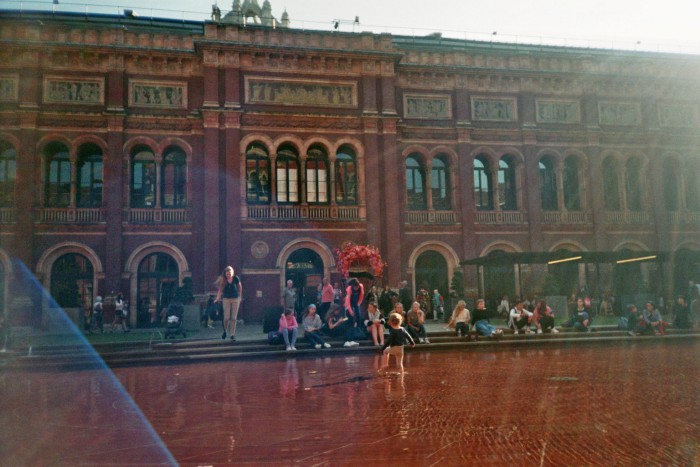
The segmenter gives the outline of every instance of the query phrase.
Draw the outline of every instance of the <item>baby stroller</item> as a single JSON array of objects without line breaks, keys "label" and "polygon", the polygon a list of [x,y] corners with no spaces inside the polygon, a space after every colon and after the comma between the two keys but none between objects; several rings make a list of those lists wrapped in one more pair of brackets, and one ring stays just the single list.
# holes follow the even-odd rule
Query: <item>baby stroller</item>
[{"label": "baby stroller", "polygon": [[164,335],[164,339],[174,338],[181,333],[183,338],[186,338],[186,334],[183,321],[184,311],[184,306],[178,302],[171,302],[168,306],[166,311]]}]

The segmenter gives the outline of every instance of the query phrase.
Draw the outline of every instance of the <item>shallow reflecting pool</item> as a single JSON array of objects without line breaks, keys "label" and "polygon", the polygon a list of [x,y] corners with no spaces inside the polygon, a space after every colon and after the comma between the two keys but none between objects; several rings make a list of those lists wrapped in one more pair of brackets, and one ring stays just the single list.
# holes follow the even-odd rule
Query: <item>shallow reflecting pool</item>
[{"label": "shallow reflecting pool", "polygon": [[318,358],[289,358],[153,367],[120,368],[113,371],[45,372],[1,371],[0,376],[0,465],[112,464],[133,465],[178,463],[185,465],[267,464],[354,465],[363,462],[400,465],[700,465],[700,342],[635,344],[537,350],[459,351],[406,353],[406,374],[378,376],[379,355],[318,354]]}]

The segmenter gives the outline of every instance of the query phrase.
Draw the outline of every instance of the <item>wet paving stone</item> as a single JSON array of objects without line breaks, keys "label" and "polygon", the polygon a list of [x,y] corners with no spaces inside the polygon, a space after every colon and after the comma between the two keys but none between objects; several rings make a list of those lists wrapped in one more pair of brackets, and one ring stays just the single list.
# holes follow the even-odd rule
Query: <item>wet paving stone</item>
[{"label": "wet paving stone", "polygon": [[605,344],[592,347],[466,351],[407,352],[405,374],[378,375],[379,354],[270,359],[184,365],[138,367],[70,372],[36,372],[12,371],[0,373],[0,441],[0,465],[72,465],[77,463],[135,465],[177,462],[182,465],[357,465],[361,463],[388,465],[528,465],[700,466],[700,342],[681,343],[649,342],[624,346]]}]

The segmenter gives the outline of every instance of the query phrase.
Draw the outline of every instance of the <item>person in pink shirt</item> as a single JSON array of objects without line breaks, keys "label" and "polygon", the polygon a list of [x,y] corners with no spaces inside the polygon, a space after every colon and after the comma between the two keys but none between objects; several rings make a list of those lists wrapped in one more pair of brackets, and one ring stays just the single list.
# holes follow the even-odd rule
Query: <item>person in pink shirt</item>
[{"label": "person in pink shirt", "polygon": [[334,289],[330,282],[330,279],[326,278],[323,282],[323,286],[321,294],[321,302],[318,310],[318,314],[323,322],[330,307],[334,300]]},{"label": "person in pink shirt", "polygon": [[284,313],[280,318],[279,327],[279,331],[282,335],[286,346],[286,351],[295,351],[297,350],[295,346],[298,334],[298,323],[293,309],[287,308]]}]

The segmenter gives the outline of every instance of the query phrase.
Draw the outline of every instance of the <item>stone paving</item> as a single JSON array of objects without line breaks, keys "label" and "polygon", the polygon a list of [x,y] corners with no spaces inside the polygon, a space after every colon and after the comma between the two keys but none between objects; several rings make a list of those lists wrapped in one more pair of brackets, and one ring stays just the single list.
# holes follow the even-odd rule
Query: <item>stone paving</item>
[{"label": "stone paving", "polygon": [[355,465],[362,463],[388,465],[700,465],[700,361],[698,340],[640,339],[623,346],[606,340],[590,347],[526,348],[486,347],[471,351],[425,351],[406,354],[406,374],[378,376],[379,355],[373,353],[315,354],[253,360],[77,371],[26,371],[19,369],[0,372],[0,428],[0,465],[140,465],[155,464],[206,465]]}]

